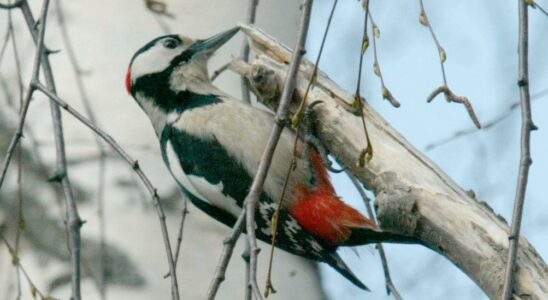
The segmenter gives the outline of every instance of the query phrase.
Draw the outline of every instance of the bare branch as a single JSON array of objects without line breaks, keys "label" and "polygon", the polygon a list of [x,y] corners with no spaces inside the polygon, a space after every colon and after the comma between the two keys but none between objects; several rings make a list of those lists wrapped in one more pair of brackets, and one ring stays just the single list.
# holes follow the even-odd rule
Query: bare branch
[{"label": "bare branch", "polygon": [[[71,276],[72,298],[76,300],[81,299],[80,284],[81,274],[80,262],[81,258],[80,229],[82,222],[79,216],[67,170],[66,163],[66,158],[64,137],[60,109],[50,101],[51,116],[52,116],[56,150],[56,171],[53,177],[56,181],[60,182],[65,198],[67,210],[66,217],[66,224],[69,234],[69,248],[71,256]],[[27,27],[37,47],[41,48],[39,58],[42,62],[42,66],[47,87],[55,94],[55,83],[48,56],[51,52],[44,46],[43,39],[40,35],[45,30],[47,13],[47,5],[49,5],[49,0],[44,0],[44,8],[40,16],[40,20],[39,24],[35,20],[27,0],[21,4],[21,11],[27,24]],[[33,92],[39,82],[37,77],[32,83],[31,91]],[[37,32],[37,24],[39,25],[41,32]]]},{"label": "bare branch", "polygon": [[302,9],[302,13],[300,26],[296,45],[294,49],[293,56],[285,82],[282,93],[279,106],[275,118],[275,122],[254,178],[248,195],[245,200],[246,208],[246,229],[247,235],[250,245],[250,284],[256,299],[262,299],[257,283],[256,275],[257,269],[257,256],[260,250],[257,245],[255,233],[255,213],[258,201],[263,188],[264,182],[273,157],[275,148],[283,131],[288,109],[296,84],[296,80],[302,56],[304,55],[306,38],[308,31],[313,0],[305,0]]},{"label": "bare branch", "polygon": [[[354,163],[365,145],[364,139],[356,139],[361,133],[359,116],[348,112],[354,97],[332,81],[320,70],[310,97],[324,102],[317,110],[317,136],[333,155],[366,186],[375,193],[378,217],[383,229],[396,231],[411,236],[452,262],[475,281],[492,299],[500,299],[508,246],[507,240],[509,229],[505,221],[486,204],[471,197],[437,166],[414,147],[369,106],[364,102],[364,111],[372,125],[368,128],[377,150],[374,160],[362,169]],[[249,77],[253,91],[259,92],[258,99],[262,101],[270,95],[280,92],[270,90],[272,86],[280,86],[287,73],[287,61],[291,54],[286,47],[254,27],[243,27],[242,31],[251,38],[253,50],[258,54],[252,66],[239,65],[235,70]],[[536,250],[523,236],[520,240],[518,268],[515,279],[516,294],[527,294],[536,299],[548,298],[548,283],[545,279],[548,267]],[[303,60],[294,96],[296,100],[290,107],[291,112],[298,110],[298,102],[304,94],[313,66],[308,60]],[[261,68],[263,74],[270,73],[272,82],[259,81],[260,86],[255,86],[253,74]],[[271,108],[276,108],[276,101],[264,101]],[[267,96],[260,94],[262,90],[266,90]]]},{"label": "bare branch", "polygon": [[[246,24],[255,24],[256,15],[257,11],[257,8],[259,4],[259,0],[249,0],[246,20]],[[249,87],[248,86],[245,78],[242,76],[241,80],[242,100],[247,103],[251,103]],[[245,62],[249,62],[250,47],[248,42],[246,38],[244,38],[241,53],[241,57]]]},{"label": "bare branch", "polygon": [[514,286],[514,274],[516,267],[516,262],[520,237],[520,230],[524,204],[526,190],[528,181],[529,169],[532,163],[530,148],[530,139],[531,131],[537,129],[532,120],[531,104],[529,88],[528,65],[528,5],[526,0],[518,0],[519,4],[519,42],[518,46],[519,64],[519,73],[518,84],[520,91],[522,117],[521,136],[521,154],[517,186],[516,191],[511,229],[509,237],[509,246],[507,262],[505,273],[502,299],[509,300],[513,298]]},{"label": "bare branch", "polygon": [[[426,151],[432,150],[438,147],[446,144],[460,137],[466,136],[478,132],[477,128],[469,128],[467,129],[462,129],[455,132],[449,136],[433,142],[427,145],[425,148]],[[515,110],[520,107],[520,101],[513,103],[502,113],[496,117],[482,125],[482,129],[485,130],[489,129],[493,127],[512,115]],[[546,89],[531,95],[531,101],[537,100],[543,97],[548,94],[548,89]]]},{"label": "bare branch", "polygon": [[[382,95],[383,99],[387,100],[392,106],[397,108],[400,107],[400,103],[392,94],[385,84],[380,65],[377,52],[377,40],[380,36],[380,30],[378,26],[375,22],[372,15],[367,2],[366,7],[366,12],[369,16],[370,23],[371,25],[371,29],[373,33],[373,39],[374,61],[374,73],[380,78],[382,91]],[[364,1],[370,1],[366,0]]]},{"label": "bare branch", "polygon": [[[314,84],[317,73],[318,67],[324,48],[327,37],[338,1],[339,0],[335,0],[333,4],[329,15],[313,70],[309,80],[305,94],[300,102],[299,108],[292,118],[292,126],[295,130],[295,137],[293,143],[293,150],[292,159],[287,171],[283,187],[278,205],[273,216],[272,235],[270,251],[270,256],[267,275],[265,291],[265,298],[272,293],[276,293],[272,281],[272,272],[274,253],[277,240],[277,235],[279,224],[279,220],[285,197],[289,181],[296,164],[296,161],[298,153],[298,144],[300,140],[300,124],[305,113],[305,106],[310,107],[314,105],[307,106],[307,98],[313,84]],[[304,126],[312,126],[312,124],[308,124]]]},{"label": "bare branch", "polygon": [[[17,179],[16,177],[17,184],[17,193],[16,197],[17,201],[16,210],[16,233],[14,251],[13,255],[18,256],[20,247],[20,239],[26,227],[23,211],[23,173],[22,146],[20,142],[17,147]],[[12,11],[8,9],[8,33],[5,38],[11,37],[13,54],[16,67],[17,81],[19,100],[19,108],[18,113],[20,114],[22,110],[24,101],[23,99],[24,95],[24,91],[20,59],[19,58],[19,54],[12,17]],[[22,294],[21,281],[21,268],[17,265],[16,270],[17,292],[17,299],[20,299]],[[7,38],[6,40],[6,46],[7,44]]]},{"label": "bare branch", "polygon": [[[100,279],[99,290],[101,299],[105,299],[106,295],[106,283],[104,271],[106,266],[106,242],[105,238],[106,234],[106,230],[104,212],[104,202],[106,179],[106,162],[107,154],[98,136],[93,135],[97,147],[100,154],[99,159],[98,180],[97,203],[97,211],[99,222],[99,233],[101,260],[99,261],[100,267]],[[65,19],[64,12],[62,8],[62,1],[58,0],[56,7],[57,16],[62,38],[66,48],[68,57],[73,71],[77,89],[84,105],[84,108],[91,122],[98,125],[99,124],[91,105],[85,86],[83,79],[84,72],[80,66],[76,57],[76,53],[73,48],[66,24]]]},{"label": "bare branch", "polygon": [[170,270],[170,275],[172,287],[172,299],[179,300],[178,285],[175,270],[175,266],[165,219],[165,214],[163,209],[156,189],[141,169],[138,162],[131,157],[113,138],[88,120],[81,114],[70,106],[64,101],[41,84],[35,84],[35,88],[41,91],[62,108],[71,114],[83,124],[94,132],[105,142],[109,145],[130,165],[133,170],[139,177],[151,195],[153,203],[160,221],[161,229]]},{"label": "bare branch", "polygon": [[234,225],[233,230],[231,234],[223,243],[224,245],[222,253],[219,259],[213,279],[208,289],[206,299],[211,300],[215,299],[216,295],[221,284],[225,279],[226,270],[232,256],[234,248],[239,237],[243,231],[246,214],[245,210],[242,211]]},{"label": "bare branch", "polygon": [[10,245],[8,241],[2,233],[0,230],[0,238],[5,245],[8,249],[8,251],[12,257],[12,264],[13,264],[20,270],[21,270],[29,285],[31,290],[31,294],[35,295],[35,294],[39,295],[42,299],[49,299],[39,290],[31,279],[26,270],[21,263],[20,259],[17,254],[16,249],[14,249],[14,247]]},{"label": "bare branch", "polygon": [[250,280],[250,247],[249,240],[245,239],[246,244],[245,245],[245,249],[243,255],[242,253],[242,257],[245,263],[245,286],[246,284],[244,299],[247,300],[252,300],[253,294],[252,296],[253,291],[248,283]]},{"label": "bare branch", "polygon": [[[2,171],[0,174],[0,189],[3,183],[15,149],[21,138],[30,102],[35,89],[34,85],[38,80],[40,65],[42,62],[42,54],[44,47],[44,38],[45,26],[41,26],[38,35],[38,41],[35,53],[32,74],[30,82],[28,86],[26,94],[24,98],[23,105],[20,114],[19,122],[15,133],[8,147],[7,153],[3,164]],[[45,8],[50,1],[46,0],[43,7]],[[43,9],[43,13],[47,10]]]},{"label": "bare branch", "polygon": [[361,152],[357,160],[356,164],[360,167],[365,167],[365,164],[370,161],[373,157],[373,149],[372,145],[367,128],[365,119],[365,115],[363,111],[363,103],[365,100],[360,93],[362,74],[363,64],[363,60],[365,52],[369,44],[369,39],[367,31],[368,21],[369,15],[368,10],[369,2],[370,1],[366,0],[365,5],[365,9],[363,30],[362,43],[360,51],[357,80],[356,87],[354,95],[354,100],[351,107],[351,111],[356,114],[360,115],[361,120],[361,124],[363,128],[364,135],[367,145]]},{"label": "bare branch", "polygon": [[226,71],[229,67],[231,63],[232,62],[230,62],[223,65],[215,71],[213,73],[210,78],[210,82],[211,80],[212,82],[216,80],[218,76],[219,76]]},{"label": "bare branch", "polygon": [[467,97],[457,96],[450,90],[447,80],[444,63],[445,63],[447,56],[446,52],[439,42],[427,15],[424,7],[423,0],[419,0],[420,7],[421,11],[419,17],[419,22],[424,26],[428,28],[434,41],[438,51],[440,64],[443,78],[443,85],[434,90],[427,99],[427,102],[431,102],[437,95],[443,92],[445,94],[447,102],[452,102],[459,103],[463,104],[466,108],[470,117],[478,129],[481,129],[481,124],[474,111],[471,104]]},{"label": "bare branch", "polygon": [[438,95],[442,93],[444,94],[448,102],[452,102],[459,103],[464,105],[470,117],[477,128],[477,129],[481,129],[481,124],[475,113],[471,104],[467,97],[455,95],[449,88],[446,84],[437,88],[428,96],[427,101],[429,103]]},{"label": "bare branch", "polygon": [[[394,285],[392,281],[385,252],[382,243],[377,243],[376,248],[379,253],[385,279],[386,290],[388,295],[392,293],[395,299],[399,300],[403,299]],[[378,223],[375,217],[373,210],[371,206],[371,201],[365,192],[364,188],[354,176],[354,175],[347,170],[345,172],[353,184],[360,195],[363,201],[367,211],[369,219],[373,220],[376,223]]]},{"label": "bare branch", "polygon": [[[182,243],[183,239],[184,225],[185,225],[186,217],[187,216],[189,212],[188,207],[188,200],[185,195],[184,197],[183,195],[183,203],[182,214],[179,228],[178,233],[177,241],[174,259],[175,267],[176,267],[179,260],[179,256]],[[168,273],[163,277],[165,278],[169,277],[170,273]]]},{"label": "bare branch", "polygon": [[527,4],[529,5],[533,8],[537,9],[538,8],[544,15],[548,17],[548,11],[546,10],[535,1],[533,0],[526,0]]}]

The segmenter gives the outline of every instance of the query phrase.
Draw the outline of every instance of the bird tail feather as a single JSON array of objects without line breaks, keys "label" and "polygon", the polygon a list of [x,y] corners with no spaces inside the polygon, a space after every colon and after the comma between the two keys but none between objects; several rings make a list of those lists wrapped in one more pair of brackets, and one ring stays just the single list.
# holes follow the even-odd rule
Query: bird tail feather
[{"label": "bird tail feather", "polygon": [[387,243],[410,244],[415,244],[420,242],[415,238],[410,236],[395,232],[383,230],[377,227],[363,226],[358,227],[348,227],[351,231],[349,238],[342,242],[339,246],[356,246],[369,244],[376,243]]},{"label": "bird tail feather", "polygon": [[353,284],[362,289],[366,291],[370,291],[370,290],[367,286],[362,283],[341,258],[337,253],[333,253],[325,262],[335,269],[336,270],[343,276],[353,283]]}]

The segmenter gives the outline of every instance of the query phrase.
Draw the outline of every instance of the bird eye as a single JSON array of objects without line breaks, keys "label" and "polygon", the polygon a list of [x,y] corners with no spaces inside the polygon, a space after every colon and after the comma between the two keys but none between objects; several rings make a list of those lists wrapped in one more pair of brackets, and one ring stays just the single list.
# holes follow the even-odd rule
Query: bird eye
[{"label": "bird eye", "polygon": [[165,48],[172,49],[176,48],[179,44],[178,40],[172,38],[164,40],[163,45]]}]

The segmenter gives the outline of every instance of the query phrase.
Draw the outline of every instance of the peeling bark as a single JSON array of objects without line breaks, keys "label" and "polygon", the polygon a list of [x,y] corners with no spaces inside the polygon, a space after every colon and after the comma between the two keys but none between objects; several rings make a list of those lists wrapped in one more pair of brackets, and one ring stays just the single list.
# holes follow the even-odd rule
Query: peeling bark
[{"label": "peeling bark", "polygon": [[[363,135],[360,117],[351,112],[352,95],[338,86],[323,73],[319,72],[316,82],[309,95],[308,102],[320,100],[324,103],[316,107],[318,121],[316,127],[318,137],[332,154],[345,166],[369,189],[375,193],[378,216],[383,228],[407,234],[416,238],[424,245],[446,257],[477,283],[491,299],[501,298],[508,242],[509,227],[505,220],[499,216],[484,202],[480,202],[460,187],[427,157],[411,145],[368,105],[364,105],[366,120],[374,151],[373,159],[362,169],[357,164],[360,153],[367,145]],[[238,60],[232,62],[231,69],[245,76],[249,81],[252,89],[262,103],[275,110],[292,52],[269,36],[253,27],[243,26],[243,30],[250,38],[256,57],[251,65]],[[525,238],[521,238],[515,279],[514,296],[518,299],[548,299],[548,267],[533,247]],[[298,100],[302,98],[313,69],[311,62],[303,61],[290,111],[296,112]]]}]

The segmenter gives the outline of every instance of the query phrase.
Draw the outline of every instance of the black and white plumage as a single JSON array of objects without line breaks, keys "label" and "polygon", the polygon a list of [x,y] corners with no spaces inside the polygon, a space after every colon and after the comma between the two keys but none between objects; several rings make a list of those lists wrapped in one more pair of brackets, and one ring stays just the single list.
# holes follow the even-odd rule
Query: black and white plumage
[{"label": "black and white plumage", "polygon": [[[194,40],[176,35],[161,36],[145,45],[132,57],[126,80],[127,89],[148,116],[160,141],[163,158],[171,173],[183,191],[195,205],[214,218],[228,226],[232,226],[242,209],[244,199],[248,192],[273,123],[273,115],[230,97],[215,87],[209,80],[207,69],[207,61],[214,51],[237,33],[237,28],[204,40]],[[316,170],[311,159],[305,156],[300,158],[289,182],[288,195],[281,214],[276,246],[291,253],[317,261],[326,262],[359,287],[367,289],[343,262],[336,252],[337,244],[305,229],[289,211],[297,209],[304,192],[317,192],[325,182],[326,175]],[[294,134],[286,129],[281,137],[274,156],[272,166],[268,174],[256,213],[256,234],[259,239],[271,243],[271,219],[281,195],[282,188],[293,153]],[[340,228],[344,239],[348,239],[348,229]],[[310,218],[322,218],[312,214]],[[330,195],[335,193],[329,189]],[[364,221],[367,226],[373,227]]]}]

